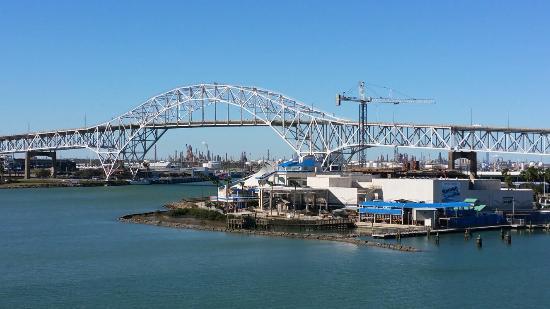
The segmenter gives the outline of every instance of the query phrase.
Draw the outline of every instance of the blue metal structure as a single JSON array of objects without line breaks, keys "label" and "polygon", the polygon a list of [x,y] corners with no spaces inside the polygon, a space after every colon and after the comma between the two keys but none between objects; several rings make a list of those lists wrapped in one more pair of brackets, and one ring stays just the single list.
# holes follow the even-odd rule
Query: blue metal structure
[{"label": "blue metal structure", "polygon": [[467,209],[472,207],[471,203],[461,202],[433,203],[425,203],[411,202],[401,203],[397,202],[375,201],[367,201],[359,203],[359,207],[387,208],[392,209],[402,209],[407,208],[411,209],[418,208],[425,208],[448,209],[461,209],[459,208]]}]

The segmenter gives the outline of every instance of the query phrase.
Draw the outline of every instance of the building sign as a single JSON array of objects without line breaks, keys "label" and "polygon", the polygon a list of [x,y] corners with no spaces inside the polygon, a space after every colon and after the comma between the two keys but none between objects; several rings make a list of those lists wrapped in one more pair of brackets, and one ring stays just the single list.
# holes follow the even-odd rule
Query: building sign
[{"label": "building sign", "polygon": [[460,199],[459,182],[443,182],[442,185],[442,191],[441,189],[442,197],[442,202],[449,202],[460,201]]}]

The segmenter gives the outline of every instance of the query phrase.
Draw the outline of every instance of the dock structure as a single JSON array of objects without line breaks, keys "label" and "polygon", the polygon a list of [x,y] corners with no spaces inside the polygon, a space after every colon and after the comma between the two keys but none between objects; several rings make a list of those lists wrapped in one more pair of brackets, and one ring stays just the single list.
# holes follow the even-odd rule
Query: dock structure
[{"label": "dock structure", "polygon": [[[412,229],[408,230],[391,231],[378,233],[373,233],[372,237],[380,239],[390,239],[397,238],[399,233],[399,237],[409,237],[424,236],[428,235],[428,229]],[[430,230],[429,233],[436,233],[436,235],[442,234],[455,233],[465,232],[465,234],[470,235],[472,231],[483,231],[487,230],[508,229],[513,228],[509,225],[500,225],[496,226],[485,226],[479,227],[461,228],[439,229]]]},{"label": "dock structure", "polygon": [[255,229],[257,225],[256,224],[256,218],[249,216],[241,216],[237,218],[227,218],[226,221],[226,225],[228,229]]},{"label": "dock structure", "polygon": [[294,219],[289,220],[283,219],[271,219],[263,220],[262,223],[264,223],[265,228],[282,227],[298,228],[306,230],[343,230],[353,228],[355,227],[354,221],[350,219],[344,218],[339,218],[337,219],[306,220]]},{"label": "dock structure", "polygon": [[285,228],[305,230],[345,230],[355,228],[354,220],[346,218],[320,219],[318,220],[291,219],[271,218],[258,218],[251,216],[242,216],[238,218],[228,218],[226,224],[228,229],[253,229],[268,230],[280,228]]},{"label": "dock structure", "polygon": [[[528,227],[524,225],[516,225],[506,224],[508,225],[484,226],[473,227],[463,228],[457,228],[439,229],[431,230],[432,233],[439,233],[443,234],[454,233],[459,233],[464,232],[470,239],[472,231],[480,231],[501,230],[501,238],[505,239],[507,235],[511,235],[509,233],[505,234],[503,230],[510,230],[514,229],[518,230],[523,229],[527,229]],[[399,237],[410,237],[423,236],[427,235],[427,229],[419,229],[415,228],[417,229],[403,230],[403,229],[391,231],[386,231],[372,234],[372,238],[385,239],[391,239]],[[545,224],[534,224],[529,227],[533,230],[537,229],[545,231],[549,225]]]}]

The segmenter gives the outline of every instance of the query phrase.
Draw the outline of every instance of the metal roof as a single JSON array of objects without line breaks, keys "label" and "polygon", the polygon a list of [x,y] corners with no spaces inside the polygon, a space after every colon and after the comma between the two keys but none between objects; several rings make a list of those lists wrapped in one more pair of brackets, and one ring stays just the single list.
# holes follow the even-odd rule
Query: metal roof
[{"label": "metal roof", "polygon": [[434,203],[418,203],[414,202],[400,203],[395,202],[375,201],[366,201],[359,203],[359,206],[366,207],[391,208],[435,208],[439,209],[452,208],[467,208],[471,207],[471,203],[461,202]]},{"label": "metal roof", "polygon": [[478,212],[482,211],[488,206],[484,205],[477,205],[479,206],[474,206],[474,210]]},{"label": "metal roof", "polygon": [[293,160],[286,161],[279,164],[280,167],[302,166],[305,167],[314,167],[315,165],[315,161],[312,159],[305,159],[301,162],[300,162]]},{"label": "metal roof", "polygon": [[359,209],[359,213],[381,214],[394,215],[402,215],[402,211],[401,209],[383,208],[365,207]]}]

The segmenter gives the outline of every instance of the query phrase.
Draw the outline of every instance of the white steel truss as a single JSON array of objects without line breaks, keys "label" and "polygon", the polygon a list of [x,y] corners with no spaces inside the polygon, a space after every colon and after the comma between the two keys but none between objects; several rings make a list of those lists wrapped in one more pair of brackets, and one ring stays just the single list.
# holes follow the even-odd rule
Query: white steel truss
[{"label": "white steel truss", "polygon": [[213,84],[199,84],[177,88],[151,98],[139,106],[120,116],[99,125],[85,128],[4,136],[0,136],[0,153],[15,153],[19,152],[86,148],[95,152],[100,160],[107,179],[111,176],[119,162],[142,162],[146,154],[168,129],[177,128],[244,126],[268,126],[300,156],[315,155],[327,165],[338,157],[348,159],[362,147],[376,147],[380,146],[436,149],[454,151],[495,152],[546,155],[550,155],[550,130],[541,129],[493,128],[492,127],[369,123],[365,131],[365,145],[360,144],[358,122],[335,117],[279,93],[254,87]]}]

